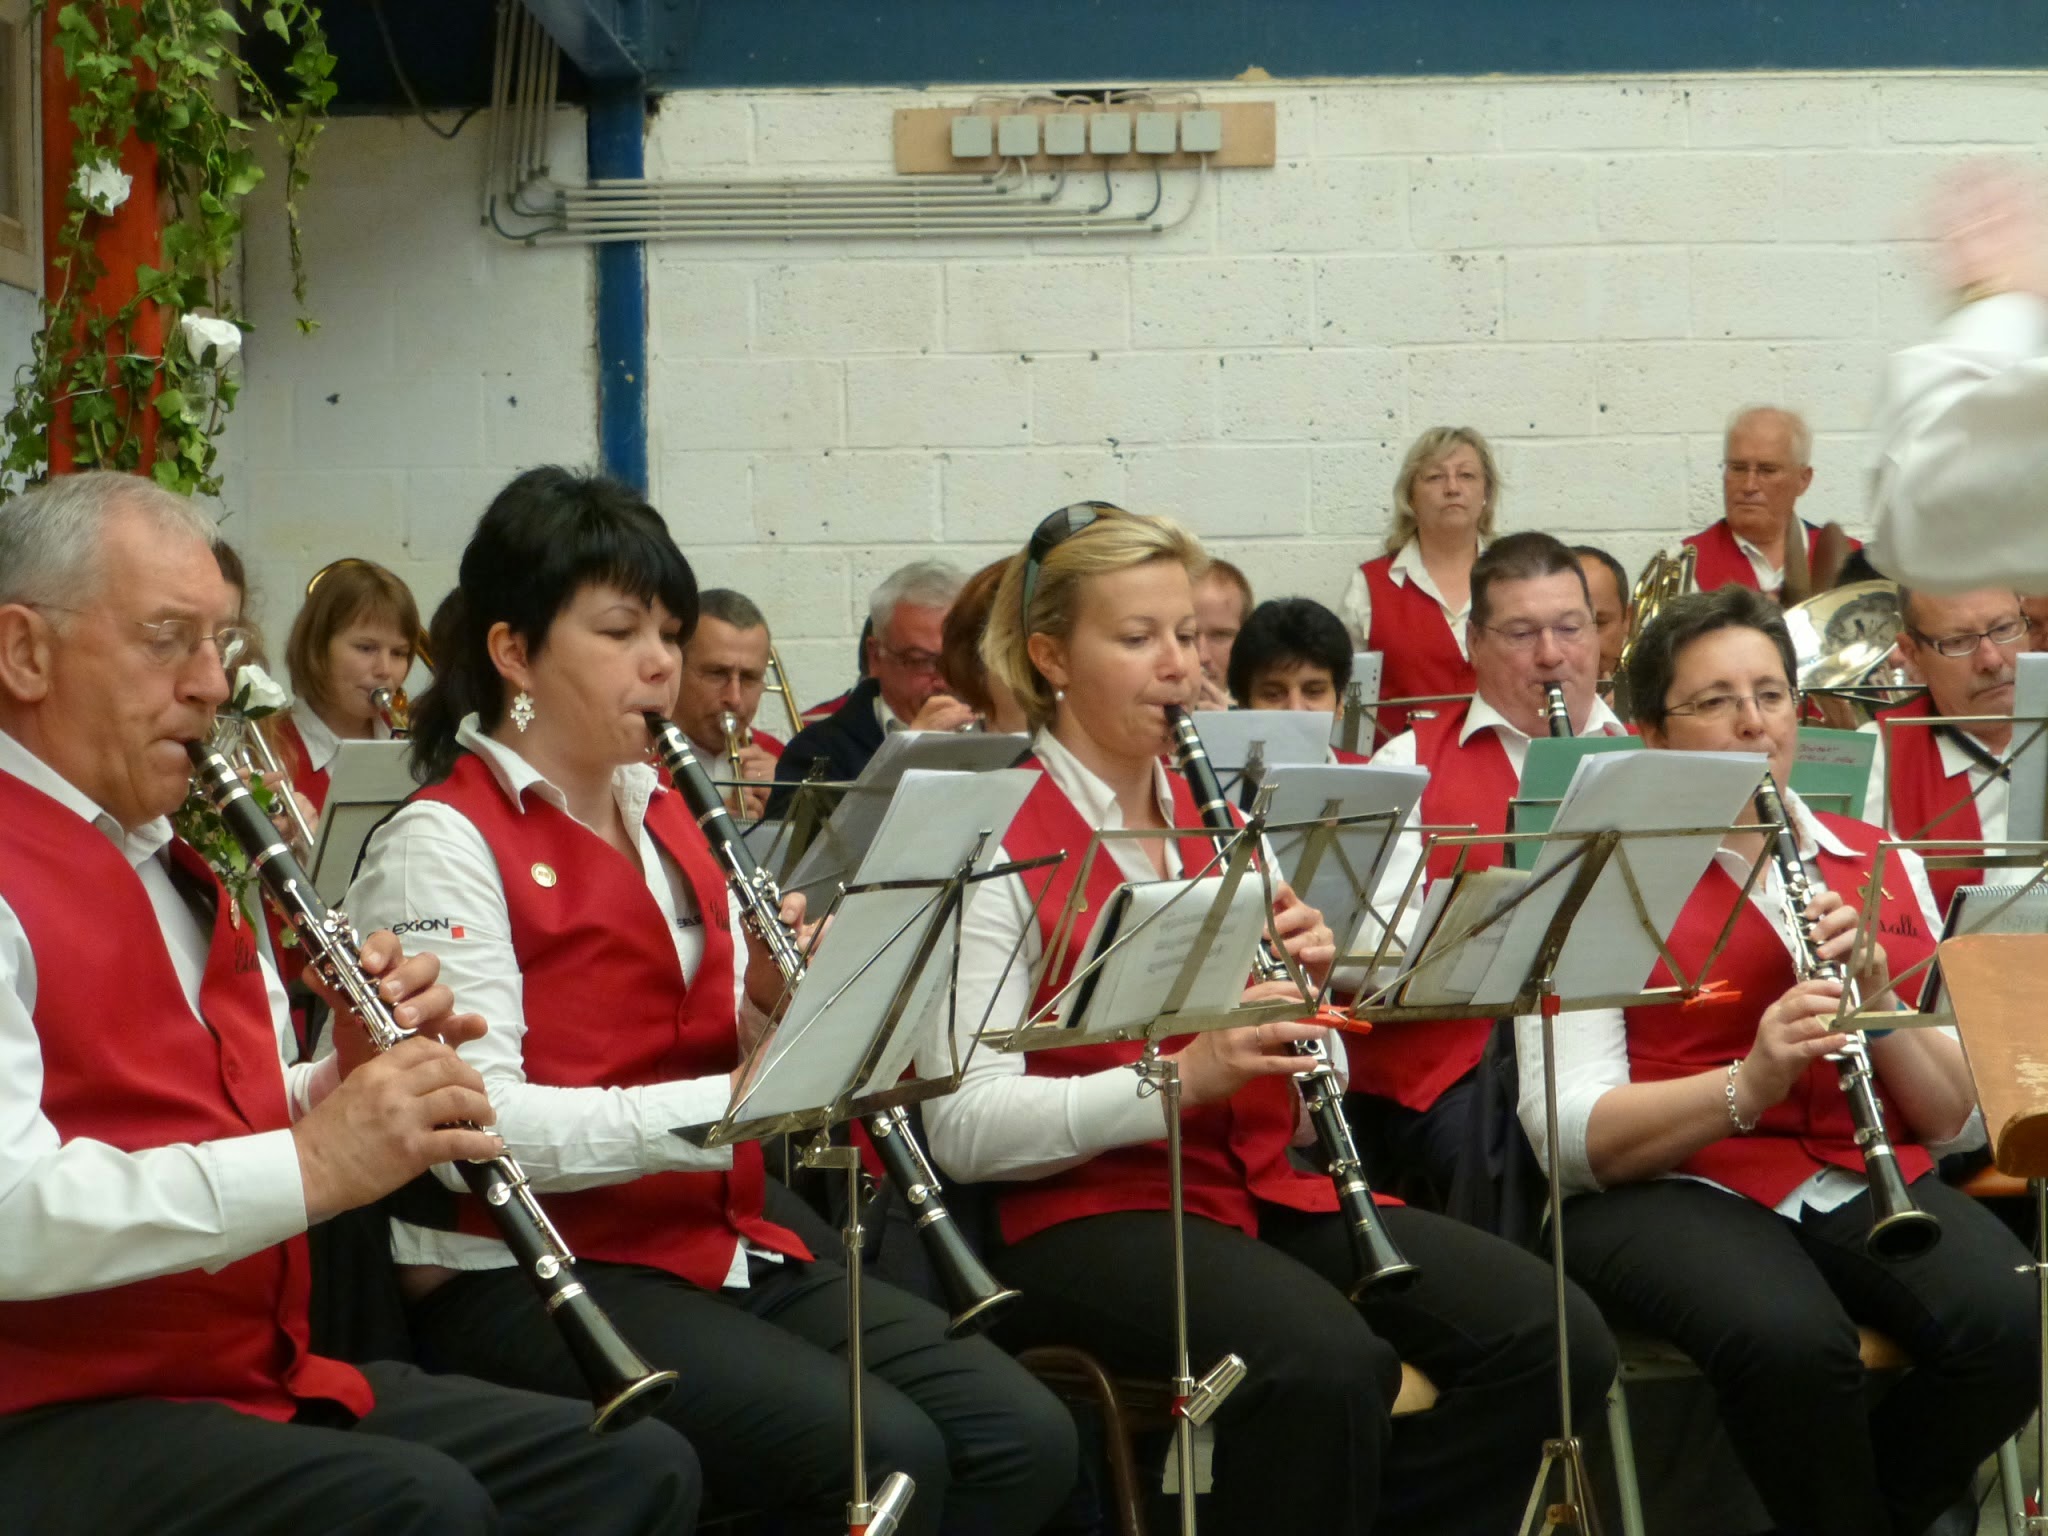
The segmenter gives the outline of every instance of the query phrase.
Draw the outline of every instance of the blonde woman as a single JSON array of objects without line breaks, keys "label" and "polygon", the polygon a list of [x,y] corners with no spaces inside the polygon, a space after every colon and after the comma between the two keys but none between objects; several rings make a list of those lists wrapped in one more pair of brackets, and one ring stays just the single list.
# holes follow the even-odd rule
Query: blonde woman
[{"label": "blonde woman", "polygon": [[[1472,565],[1494,534],[1500,476],[1489,444],[1471,427],[1433,427],[1422,433],[1410,446],[1394,483],[1394,520],[1382,555],[1359,565],[1342,602],[1342,613],[1362,646],[1383,656],[1381,697],[1396,698],[1472,692],[1475,678],[1464,646]],[[1407,710],[1381,711],[1376,722],[1381,743],[1408,728]]]},{"label": "blonde woman", "polygon": [[[1251,1374],[1221,1407],[1203,1529],[1216,1533],[1411,1531],[1479,1536],[1512,1528],[1557,1415],[1548,1269],[1480,1231],[1409,1207],[1383,1211],[1388,1229],[1423,1274],[1409,1290],[1347,1301],[1354,1265],[1330,1180],[1289,1156],[1303,1124],[1290,1042],[1325,1035],[1315,1023],[1282,1021],[1166,1042],[1182,1076],[1189,1324],[1196,1359],[1239,1353]],[[1052,514],[1005,571],[993,604],[982,656],[1034,726],[1037,782],[1005,838],[1006,855],[1026,859],[1062,849],[1075,855],[1050,871],[981,886],[964,919],[957,1014],[962,1056],[985,1011],[998,1027],[1018,1023],[1059,989],[1118,884],[1192,873],[1212,852],[1187,783],[1165,769],[1168,706],[1181,704],[1198,669],[1195,585],[1207,564],[1199,543],[1171,521],[1088,502]],[[1019,1056],[977,1051],[958,1092],[924,1106],[933,1152],[947,1174],[991,1188],[1000,1232],[987,1258],[1023,1295],[1001,1330],[1008,1347],[1063,1343],[1084,1348],[1117,1372],[1168,1373],[1172,1346],[1168,1172],[1160,1105],[1130,1069],[1140,1046],[1108,1044]],[[1573,1295],[1574,1380],[1586,1412],[1599,1404],[1613,1372],[1612,1342],[1595,1312]],[[1154,829],[1157,837],[1108,843],[1090,866],[1078,931],[1035,993],[1031,983],[1096,829]],[[1335,947],[1319,915],[1283,890],[1273,929],[1312,972],[1331,963]],[[1390,1420],[1403,1359],[1417,1365],[1442,1391],[1431,1413]]]},{"label": "blonde woman", "polygon": [[287,773],[298,790],[321,810],[329,785],[329,769],[343,740],[388,739],[392,732],[371,701],[377,689],[398,689],[410,670],[420,621],[414,597],[403,581],[384,567],[365,560],[347,559],[325,569],[299,611],[287,642],[286,658],[295,698],[291,712],[276,721],[275,739]]}]

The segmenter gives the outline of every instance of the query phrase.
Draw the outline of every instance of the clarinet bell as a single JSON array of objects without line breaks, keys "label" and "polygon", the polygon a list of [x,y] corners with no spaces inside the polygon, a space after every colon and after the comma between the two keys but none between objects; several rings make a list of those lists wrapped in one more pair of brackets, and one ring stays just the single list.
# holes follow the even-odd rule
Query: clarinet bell
[{"label": "clarinet bell", "polygon": [[1873,1257],[1885,1262],[1898,1262],[1919,1257],[1934,1248],[1941,1239],[1941,1226],[1938,1217],[1914,1207],[1902,1181],[1897,1192],[1897,1203],[1884,1197],[1885,1180],[1874,1178],[1870,1182],[1874,1218],[1866,1239],[1866,1249]]},{"label": "clarinet bell", "polygon": [[678,1378],[674,1371],[653,1369],[628,1343],[580,1284],[561,1293],[554,1310],[554,1319],[591,1392],[594,1411],[591,1433],[604,1434],[627,1428],[658,1410],[669,1396]]}]

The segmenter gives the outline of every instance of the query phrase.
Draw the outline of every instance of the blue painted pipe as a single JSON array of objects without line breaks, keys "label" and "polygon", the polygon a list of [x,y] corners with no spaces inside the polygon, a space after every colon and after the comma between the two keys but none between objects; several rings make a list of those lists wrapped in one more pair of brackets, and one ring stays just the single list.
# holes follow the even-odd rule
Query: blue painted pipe
[{"label": "blue painted pipe", "polygon": [[[648,461],[648,310],[645,242],[623,241],[596,245],[596,339],[598,354],[598,408],[600,461],[604,472],[647,493],[650,485]],[[593,92],[588,106],[587,162],[590,178],[639,179],[645,175],[644,142],[645,90],[639,81],[606,84]]]}]

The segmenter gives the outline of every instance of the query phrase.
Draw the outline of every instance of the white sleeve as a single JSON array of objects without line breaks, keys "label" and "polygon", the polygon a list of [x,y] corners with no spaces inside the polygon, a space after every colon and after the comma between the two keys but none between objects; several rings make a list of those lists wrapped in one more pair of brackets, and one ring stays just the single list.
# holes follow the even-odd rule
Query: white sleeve
[{"label": "white sleeve", "polygon": [[1340,602],[1340,612],[1360,650],[1366,648],[1370,631],[1371,607],[1370,586],[1362,565],[1353,569],[1345,593]]},{"label": "white sleeve", "polygon": [[[676,1127],[716,1121],[731,1098],[727,1075],[625,1088],[544,1086],[528,1082],[523,1065],[523,991],[497,864],[476,826],[449,805],[416,801],[406,806],[372,837],[347,905],[364,928],[392,928],[441,958],[440,980],[452,988],[457,1009],[482,1015],[489,1028],[460,1051],[485,1080],[508,1149],[540,1190],[570,1190],[625,1182],[648,1172],[729,1168],[730,1149],[705,1150],[672,1133]],[[448,1167],[435,1170],[451,1188],[466,1188]],[[595,1009],[585,1025],[602,1027]]]},{"label": "white sleeve", "polygon": [[[81,1136],[65,1142],[42,1109],[43,1066],[34,1017],[37,979],[30,945],[13,911],[0,899],[0,1233],[0,1300],[27,1300],[103,1289],[197,1267],[212,1272],[305,1230],[307,1223],[302,1177],[291,1132],[284,1130],[127,1152]],[[205,1047],[197,1022],[180,1002],[177,1018],[133,1020],[137,1031],[192,1029],[194,1050]]]},{"label": "white sleeve", "polygon": [[1876,424],[1875,559],[1888,574],[1928,590],[1955,591],[1986,585],[2048,592],[2048,381],[2048,301],[2027,294],[2004,294],[1965,306],[1950,317],[1933,340],[1894,355],[1888,366]]},{"label": "white sleeve", "polygon": [[[1032,990],[1031,973],[1042,952],[1038,927],[1022,877],[984,882],[970,896],[962,918],[956,1045],[967,1065],[960,1089],[923,1106],[931,1153],[943,1172],[962,1181],[1030,1179],[1061,1171],[1111,1148],[1156,1141],[1166,1134],[1158,1097],[1140,1097],[1138,1075],[1123,1067],[1067,1078],[1029,1075],[1023,1056],[979,1047],[968,1053],[985,1014],[990,1028],[1014,1027],[1028,1016]],[[1013,966],[1008,963],[1021,935],[1024,941]]]},{"label": "white sleeve", "polygon": [[[1553,1031],[1558,1093],[1558,1131],[1561,1179],[1566,1193],[1595,1191],[1601,1188],[1591,1169],[1586,1145],[1591,1113],[1604,1093],[1629,1083],[1625,1016],[1620,1009],[1591,1009],[1562,1012],[1554,1022]],[[1541,1018],[1523,1015],[1515,1020],[1519,1083],[1518,1116],[1540,1165],[1548,1172],[1545,1090]]]}]

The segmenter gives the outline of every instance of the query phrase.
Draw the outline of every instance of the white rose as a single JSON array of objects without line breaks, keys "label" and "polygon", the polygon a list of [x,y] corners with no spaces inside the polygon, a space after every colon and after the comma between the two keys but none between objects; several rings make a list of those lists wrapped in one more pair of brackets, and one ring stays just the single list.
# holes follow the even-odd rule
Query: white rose
[{"label": "white rose", "polygon": [[132,179],[111,160],[101,160],[80,167],[74,179],[74,188],[92,211],[102,215],[112,214],[128,200]]},{"label": "white rose", "polygon": [[281,687],[258,665],[251,663],[240,667],[236,672],[235,697],[239,707],[238,712],[246,716],[257,716],[276,712],[287,704],[287,696]]},{"label": "white rose", "polygon": [[[178,321],[187,352],[199,363],[218,369],[226,367],[238,355],[242,342],[242,331],[232,322],[218,318],[187,314]],[[207,356],[210,347],[214,355]]]}]

